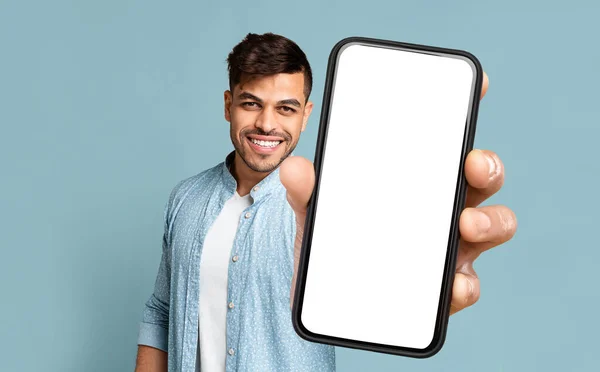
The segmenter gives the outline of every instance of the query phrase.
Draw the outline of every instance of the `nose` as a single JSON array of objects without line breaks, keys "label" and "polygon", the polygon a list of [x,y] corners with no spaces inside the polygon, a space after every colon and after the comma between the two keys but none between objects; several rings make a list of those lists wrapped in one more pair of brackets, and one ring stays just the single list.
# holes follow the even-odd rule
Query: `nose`
[{"label": "nose", "polygon": [[256,118],[255,126],[263,131],[263,132],[268,133],[277,127],[276,114],[274,110],[268,107],[265,107]]}]

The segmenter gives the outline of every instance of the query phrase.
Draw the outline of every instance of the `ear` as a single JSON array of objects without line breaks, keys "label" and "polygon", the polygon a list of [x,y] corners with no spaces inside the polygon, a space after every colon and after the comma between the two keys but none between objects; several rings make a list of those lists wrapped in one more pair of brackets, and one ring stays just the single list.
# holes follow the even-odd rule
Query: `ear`
[{"label": "ear", "polygon": [[229,123],[231,120],[231,114],[232,96],[231,92],[227,89],[224,93],[224,114],[225,118]]},{"label": "ear", "polygon": [[307,123],[313,108],[313,103],[310,101],[309,100],[305,106],[303,116],[303,122],[301,132],[303,132],[306,128]]}]

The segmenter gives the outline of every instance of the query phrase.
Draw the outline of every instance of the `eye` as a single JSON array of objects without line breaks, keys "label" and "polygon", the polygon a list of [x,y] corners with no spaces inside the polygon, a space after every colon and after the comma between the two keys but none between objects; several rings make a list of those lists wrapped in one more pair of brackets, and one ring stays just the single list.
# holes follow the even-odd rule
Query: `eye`
[{"label": "eye", "polygon": [[255,102],[243,102],[242,105],[243,107],[252,108],[259,108],[260,106]]},{"label": "eye", "polygon": [[295,113],[296,111],[296,110],[290,107],[286,106],[282,106],[281,108],[284,112],[289,113]]}]

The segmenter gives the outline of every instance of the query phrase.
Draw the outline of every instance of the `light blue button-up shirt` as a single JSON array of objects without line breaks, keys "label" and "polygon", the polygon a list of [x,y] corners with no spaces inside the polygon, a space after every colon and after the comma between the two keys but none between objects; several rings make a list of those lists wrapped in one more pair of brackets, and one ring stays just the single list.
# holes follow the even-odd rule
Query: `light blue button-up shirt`
[{"label": "light blue button-up shirt", "polygon": [[[227,347],[223,351],[227,372],[240,371],[315,371],[335,371],[335,347],[305,341],[296,334],[292,326],[290,303],[290,289],[293,272],[293,250],[295,234],[295,216],[286,199],[286,191],[279,179],[279,168],[256,185],[250,193],[254,203],[242,213],[231,253],[228,271],[228,302],[221,304],[226,308],[230,300],[236,306],[227,309],[226,330]],[[204,238],[226,202],[235,192],[238,185],[228,169],[235,153],[230,153],[225,161],[214,167],[181,181],[173,188],[165,209],[162,255],[153,293],[145,304],[138,342],[168,352],[168,371],[194,372],[197,360],[199,285],[200,260]]]}]

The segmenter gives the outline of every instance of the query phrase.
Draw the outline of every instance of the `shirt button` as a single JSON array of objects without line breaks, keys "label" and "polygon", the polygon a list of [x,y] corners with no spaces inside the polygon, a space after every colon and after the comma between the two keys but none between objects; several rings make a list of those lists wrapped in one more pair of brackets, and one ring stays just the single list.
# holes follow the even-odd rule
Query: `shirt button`
[{"label": "shirt button", "polygon": [[234,349],[232,348],[231,347],[228,351],[229,355],[233,356],[234,354]]},{"label": "shirt button", "polygon": [[234,306],[233,302],[230,302],[228,305],[229,308],[232,309],[234,308]]},{"label": "shirt button", "polygon": [[259,190],[259,188],[260,187],[256,186],[253,188],[253,192],[254,190],[255,192]]},{"label": "shirt button", "polygon": [[245,218],[247,219],[250,218],[251,214],[252,213],[248,212],[245,214]]},{"label": "shirt button", "polygon": [[232,257],[232,261],[235,262],[237,262],[239,258],[236,254],[235,256]]}]

